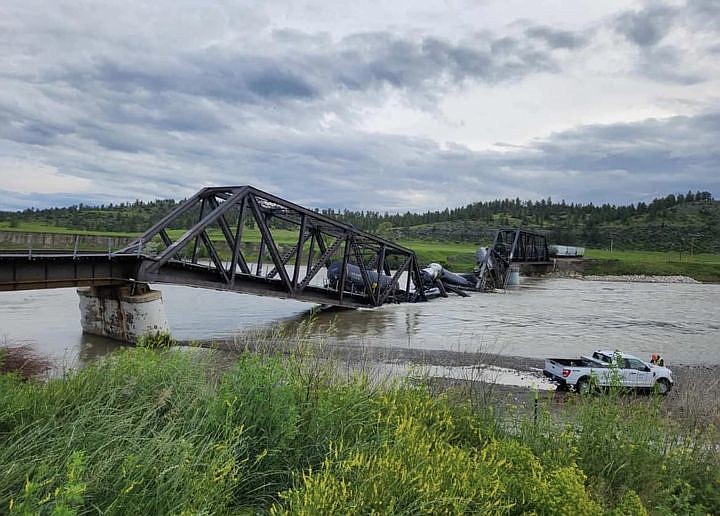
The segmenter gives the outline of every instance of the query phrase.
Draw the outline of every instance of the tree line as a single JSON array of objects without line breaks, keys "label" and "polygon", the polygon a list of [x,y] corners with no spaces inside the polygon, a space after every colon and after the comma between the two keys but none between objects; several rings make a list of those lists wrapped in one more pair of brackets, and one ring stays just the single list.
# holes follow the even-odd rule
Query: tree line
[{"label": "tree line", "polygon": [[[465,240],[469,235],[458,232],[459,222],[470,223],[467,232],[483,228],[518,226],[546,232],[552,241],[590,245],[609,245],[612,239],[618,237],[622,240],[622,228],[628,225],[636,230],[635,239],[656,240],[657,234],[672,226],[672,210],[680,206],[691,204],[714,206],[712,193],[705,191],[689,191],[685,194],[671,194],[648,203],[642,202],[626,205],[554,202],[551,198],[538,200],[503,199],[476,202],[462,207],[419,213],[396,213],[324,209],[316,211],[351,224],[358,229],[409,238],[417,236],[443,240]],[[0,212],[0,221],[12,226],[30,223],[42,224],[77,230],[126,232],[141,232],[151,226],[180,202],[172,199],[165,199],[146,202],[142,201],[95,206],[77,205],[44,209],[30,209],[14,212]],[[717,210],[702,209],[698,213],[698,223],[702,227],[691,230],[714,233],[713,224],[717,225]],[[191,210],[176,222],[177,229],[191,227],[197,220],[198,214]],[[434,233],[422,232],[425,227],[440,228]],[[653,247],[641,242],[636,248]],[[638,231],[638,224],[651,230]],[[444,234],[442,228],[449,228]]]}]

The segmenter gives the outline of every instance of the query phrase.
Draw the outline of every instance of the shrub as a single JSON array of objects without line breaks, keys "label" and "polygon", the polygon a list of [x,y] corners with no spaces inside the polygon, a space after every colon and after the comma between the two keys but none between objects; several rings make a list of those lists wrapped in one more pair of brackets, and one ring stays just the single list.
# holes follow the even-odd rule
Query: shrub
[{"label": "shrub", "polygon": [[259,512],[290,513],[461,513],[598,514],[605,510],[612,514],[669,514],[720,513],[720,467],[715,434],[685,433],[661,415],[657,400],[637,400],[616,395],[578,398],[578,406],[566,406],[552,414],[546,409],[514,426],[452,395],[433,394],[425,388],[398,382],[380,387],[361,377],[340,380],[323,360],[246,354],[220,376],[205,351],[140,348],[126,349],[62,379],[25,381],[16,375],[0,374],[0,513],[217,513]]},{"label": "shrub", "polygon": [[168,331],[157,331],[143,334],[136,340],[136,346],[139,347],[155,349],[164,348],[169,348],[176,345],[177,342]]},{"label": "shrub", "polygon": [[588,476],[599,498],[612,505],[625,502],[618,497],[630,489],[641,497],[646,506],[675,513],[716,512],[720,509],[720,495],[716,486],[708,490],[709,479],[720,479],[720,467],[716,445],[712,435],[694,434],[686,437],[677,424],[661,415],[659,398],[643,399],[615,396],[606,396],[582,401],[578,408],[578,425],[576,439],[579,465]]},{"label": "shrub", "polygon": [[546,470],[528,447],[512,439],[500,440],[483,436],[483,429],[469,412],[452,407],[443,398],[435,399],[418,389],[396,389],[380,398],[376,430],[380,438],[351,448],[341,443],[335,446],[320,468],[301,474],[295,487],[282,494],[283,503],[273,506],[272,513],[344,513],[355,512],[395,514],[482,513],[534,512],[538,514],[554,514],[553,507],[560,508],[570,500],[576,514],[600,514],[600,507],[588,497],[584,485],[584,475],[574,464],[552,471]]}]

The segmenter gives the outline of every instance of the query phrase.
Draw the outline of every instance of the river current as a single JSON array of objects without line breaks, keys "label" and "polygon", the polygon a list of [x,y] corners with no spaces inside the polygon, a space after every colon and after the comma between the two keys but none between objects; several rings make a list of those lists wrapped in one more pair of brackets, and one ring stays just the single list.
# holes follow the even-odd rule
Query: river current
[{"label": "river current", "polygon": [[[310,338],[322,339],[332,332],[332,341],[347,346],[365,346],[477,352],[536,358],[586,354],[597,348],[620,349],[645,357],[656,351],[664,355],[667,362],[687,365],[720,364],[720,285],[698,284],[632,283],[563,279],[524,279],[521,286],[503,293],[487,294],[474,293],[468,299],[455,296],[414,304],[388,305],[375,309],[335,311],[316,315]],[[121,346],[113,340],[82,334],[77,294],[74,289],[50,290],[0,293],[0,341],[12,345],[27,344],[61,367],[78,367]],[[168,320],[174,337],[181,340],[227,341],[245,333],[307,319],[312,305],[295,301],[165,285],[154,285],[162,291]]]}]

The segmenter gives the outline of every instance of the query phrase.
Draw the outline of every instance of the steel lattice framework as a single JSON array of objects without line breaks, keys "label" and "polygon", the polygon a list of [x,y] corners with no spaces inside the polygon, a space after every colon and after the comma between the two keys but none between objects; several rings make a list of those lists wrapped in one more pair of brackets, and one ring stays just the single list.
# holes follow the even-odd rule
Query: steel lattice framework
[{"label": "steel lattice framework", "polygon": [[497,232],[493,246],[493,248],[506,256],[509,262],[533,263],[550,261],[546,236],[541,234],[526,231],[519,229],[502,229]]},{"label": "steel lattice framework", "polygon": [[[379,306],[390,300],[397,302],[410,301],[424,295],[416,256],[413,251],[339,221],[250,186],[205,188],[170,212],[132,244],[121,250],[119,254],[135,254],[145,257],[138,270],[138,280],[146,282],[175,283],[314,301],[344,306]],[[342,261],[341,277],[335,290],[311,284],[321,269],[334,261]],[[198,212],[198,222],[173,242],[168,234],[179,218],[191,212]],[[359,289],[348,284],[345,277],[348,264],[358,265],[365,288]],[[243,230],[249,225],[259,228],[260,240],[256,245],[242,245]],[[371,282],[367,272],[369,268],[392,278],[383,286]],[[283,240],[287,242],[289,232],[294,243],[283,250],[274,234],[283,231]],[[210,263],[201,263],[201,249],[206,251]],[[219,241],[210,237],[213,230],[223,235]],[[399,284],[402,274],[407,272],[404,288]],[[266,263],[273,265],[270,270],[262,271]],[[253,261],[248,253],[256,252]]]},{"label": "steel lattice framework", "polygon": [[[250,186],[206,187],[175,208],[128,246],[115,252],[101,253],[68,253],[18,252],[0,253],[0,290],[13,290],[91,285],[110,285],[130,282],[178,284],[299,300],[346,307],[379,306],[387,302],[404,302],[426,299],[416,256],[413,251],[377,236],[358,230],[352,226]],[[317,278],[319,272],[334,262],[342,263],[340,279],[331,287]],[[260,235],[259,242],[244,241],[243,233],[248,227],[257,228]],[[357,265],[363,281],[349,281],[348,265]],[[193,226],[177,235],[189,217],[196,217]],[[371,281],[369,270],[376,279]],[[399,284],[404,274],[404,285]]]}]

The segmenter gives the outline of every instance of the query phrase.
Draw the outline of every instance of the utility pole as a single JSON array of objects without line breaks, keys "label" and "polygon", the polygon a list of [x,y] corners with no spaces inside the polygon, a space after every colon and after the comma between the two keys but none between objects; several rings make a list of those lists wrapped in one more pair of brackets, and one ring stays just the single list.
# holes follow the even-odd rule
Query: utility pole
[{"label": "utility pole", "polygon": [[690,240],[690,257],[694,256],[694,241],[695,239],[703,236],[702,234],[689,234]]}]

